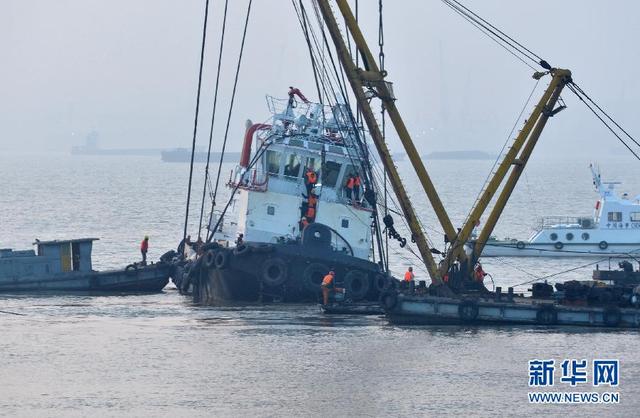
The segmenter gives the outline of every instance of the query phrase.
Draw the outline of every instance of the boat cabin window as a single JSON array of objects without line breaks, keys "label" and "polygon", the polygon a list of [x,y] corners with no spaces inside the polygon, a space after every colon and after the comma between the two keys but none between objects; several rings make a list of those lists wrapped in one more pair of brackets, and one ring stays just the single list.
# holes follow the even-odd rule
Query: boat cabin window
[{"label": "boat cabin window", "polygon": [[550,238],[552,241],[556,241],[558,239],[558,235],[556,233],[552,233],[550,234]]},{"label": "boat cabin window", "polygon": [[266,153],[266,164],[267,172],[271,174],[279,174],[281,152],[279,152],[268,150]]},{"label": "boat cabin window", "polygon": [[566,235],[566,239],[569,241],[573,240],[574,236],[573,233],[567,233]]},{"label": "boat cabin window", "polygon": [[317,172],[320,164],[315,157],[308,157],[306,160],[305,168],[311,168],[312,170]]},{"label": "boat cabin window", "polygon": [[586,241],[587,240],[591,237],[590,236],[588,233],[582,233],[582,239]]},{"label": "boat cabin window", "polygon": [[301,157],[296,154],[290,154],[287,156],[286,163],[284,169],[284,175],[288,177],[298,177],[300,173],[301,163]]},{"label": "boat cabin window", "polygon": [[322,176],[322,182],[323,186],[334,187],[336,186],[339,174],[340,174],[341,164],[333,161],[327,161],[323,169]]},{"label": "boat cabin window", "polygon": [[611,222],[621,222],[622,220],[622,212],[608,212],[608,221]]},{"label": "boat cabin window", "polygon": [[269,205],[267,207],[267,214],[273,216],[275,216],[275,206]]},{"label": "boat cabin window", "polygon": [[347,219],[342,219],[341,222],[341,227],[344,228],[348,228],[349,226],[349,220]]},{"label": "boat cabin window", "polygon": [[630,221],[633,222],[640,222],[640,212],[631,212],[630,215]]}]

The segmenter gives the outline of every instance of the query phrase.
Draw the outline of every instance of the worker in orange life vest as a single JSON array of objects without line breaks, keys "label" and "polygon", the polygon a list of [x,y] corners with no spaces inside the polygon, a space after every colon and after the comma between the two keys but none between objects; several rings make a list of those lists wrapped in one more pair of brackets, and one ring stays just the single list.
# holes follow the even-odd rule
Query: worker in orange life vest
[{"label": "worker in orange life vest", "polygon": [[360,176],[356,174],[354,177],[354,185],[353,189],[354,195],[354,199],[359,202],[360,198],[360,192],[361,180]]},{"label": "worker in orange life vest", "polygon": [[317,176],[315,172],[309,167],[308,167],[305,173],[305,182],[307,193],[308,194],[310,194],[312,189],[314,188],[317,182]]},{"label": "worker in orange life vest", "polygon": [[149,243],[149,237],[145,236],[142,242],[141,241],[140,249],[142,256],[142,264],[146,266],[147,251],[148,253]]},{"label": "worker in orange life vest", "polygon": [[350,174],[346,181],[345,186],[348,200],[351,201],[353,195],[353,191],[355,184],[355,179],[353,174]]},{"label": "worker in orange life vest", "polygon": [[309,205],[307,208],[305,218],[311,223],[315,221],[316,211],[315,207],[313,207]]},{"label": "worker in orange life vest", "polygon": [[414,281],[415,277],[415,276],[413,272],[413,267],[412,269],[411,265],[405,273],[404,278],[404,282],[408,284],[409,283]]},{"label": "worker in orange life vest", "polygon": [[322,293],[323,297],[323,304],[326,305],[329,303],[329,296],[331,289],[334,285],[335,273],[332,269],[328,274],[324,276],[321,286]]}]

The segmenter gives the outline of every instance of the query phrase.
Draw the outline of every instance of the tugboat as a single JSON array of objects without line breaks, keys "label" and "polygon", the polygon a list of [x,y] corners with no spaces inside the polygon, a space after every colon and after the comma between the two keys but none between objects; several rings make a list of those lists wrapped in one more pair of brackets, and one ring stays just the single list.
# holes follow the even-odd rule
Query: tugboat
[{"label": "tugboat", "polygon": [[[640,195],[630,200],[626,193],[617,195],[615,188],[620,182],[602,182],[599,168],[590,164],[595,189],[600,196],[596,203],[593,215],[586,217],[555,216],[542,218],[538,229],[534,233],[529,240],[523,241],[516,239],[498,240],[494,238],[488,239],[482,256],[486,257],[564,257],[607,256],[627,256],[640,253]],[[474,240],[467,245],[471,248],[476,244]]]},{"label": "tugboat", "polygon": [[98,272],[93,270],[91,257],[92,245],[97,238],[83,238],[81,239],[45,241],[36,240],[37,253],[33,249],[27,250],[0,249],[0,292],[32,292],[37,291],[74,292],[78,291],[87,292],[160,292],[167,284],[173,268],[169,263],[162,262],[146,265],[134,263],[123,269]]},{"label": "tugboat", "polygon": [[179,289],[192,293],[195,303],[210,304],[233,301],[254,302],[314,302],[318,300],[323,279],[332,269],[336,274],[336,285],[345,289],[347,299],[355,301],[377,301],[381,292],[393,284],[380,257],[374,262],[376,239],[380,233],[377,221],[376,200],[361,129],[355,128],[348,107],[341,104],[330,106],[309,102],[298,89],[290,88],[288,99],[267,98],[268,107],[272,115],[270,124],[255,124],[248,122],[239,164],[231,172],[226,185],[233,193],[224,211],[212,215],[207,243],[199,247],[200,255],[179,268],[174,280]]}]

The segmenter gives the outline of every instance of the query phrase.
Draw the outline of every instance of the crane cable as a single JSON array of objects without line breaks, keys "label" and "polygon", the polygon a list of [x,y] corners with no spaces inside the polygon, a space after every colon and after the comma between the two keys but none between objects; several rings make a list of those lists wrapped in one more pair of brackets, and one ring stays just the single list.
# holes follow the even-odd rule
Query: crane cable
[{"label": "crane cable", "polygon": [[[242,60],[246,37],[249,21],[252,3],[253,0],[249,0],[246,15],[240,49],[236,68],[234,82],[230,102],[223,141],[221,153],[219,161],[215,185],[213,195],[213,200],[210,214],[209,225],[210,227],[214,212],[222,169],[222,164],[224,159],[228,137],[229,130],[235,99]],[[211,233],[213,234],[217,228],[218,224]]]},{"label": "crane cable", "polygon": [[[220,76],[226,28],[228,5],[229,0],[225,0],[222,25],[217,67],[216,78],[214,92],[214,99],[210,126],[209,139],[205,172],[205,181],[203,187],[202,198],[202,202],[200,210],[200,218],[198,230],[198,238],[201,239],[201,234],[204,212],[205,200],[207,187],[211,187],[209,172],[210,158],[212,143],[214,126],[217,106]],[[212,202],[215,198],[215,194],[212,194]]]},{"label": "crane cable", "polygon": [[187,235],[190,202],[191,198],[192,182],[193,177],[194,159],[196,143],[199,110],[201,90],[203,67],[205,49],[209,4],[209,0],[206,0],[205,5],[204,21],[203,25],[202,36],[198,81],[196,103],[193,134],[189,176],[185,215],[184,229],[183,234],[183,240],[185,240]]}]

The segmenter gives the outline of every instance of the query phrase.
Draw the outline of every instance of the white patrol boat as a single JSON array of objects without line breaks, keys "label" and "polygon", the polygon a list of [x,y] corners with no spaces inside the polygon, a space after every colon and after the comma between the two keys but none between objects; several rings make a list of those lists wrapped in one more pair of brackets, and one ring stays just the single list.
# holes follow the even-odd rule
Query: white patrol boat
[{"label": "white patrol boat", "polygon": [[594,187],[601,197],[596,203],[593,215],[586,217],[555,216],[542,218],[537,229],[528,240],[509,239],[499,240],[493,237],[488,240],[481,256],[485,257],[555,256],[560,257],[591,256],[627,256],[640,252],[640,195],[631,200],[627,194],[617,195],[615,188],[620,182],[603,182],[598,168],[590,164]]}]

